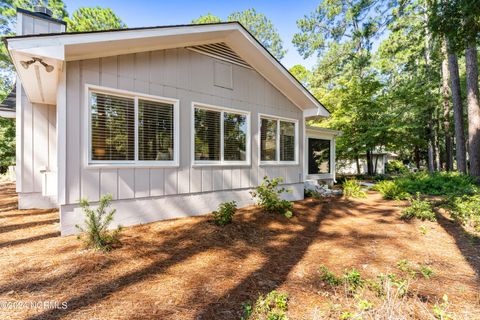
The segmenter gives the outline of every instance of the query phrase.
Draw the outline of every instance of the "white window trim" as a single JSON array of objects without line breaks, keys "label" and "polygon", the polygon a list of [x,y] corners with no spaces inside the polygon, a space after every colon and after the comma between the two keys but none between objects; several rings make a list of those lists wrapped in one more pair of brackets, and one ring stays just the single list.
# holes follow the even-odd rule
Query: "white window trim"
[{"label": "white window trim", "polygon": [[[258,152],[259,166],[266,166],[291,165],[299,165],[299,123],[298,119],[288,118],[271,115],[259,113],[258,116],[258,131],[259,135]],[[276,147],[276,161],[261,161],[261,119],[277,120]],[[294,153],[295,159],[294,161],[280,161],[280,121],[291,122],[295,124],[295,149]]]},{"label": "white window trim", "polygon": [[[133,168],[137,167],[148,168],[177,167],[179,166],[180,145],[179,140],[179,127],[180,123],[179,106],[179,100],[171,98],[157,96],[107,87],[88,84],[85,84],[85,110],[84,117],[85,121],[84,132],[85,132],[84,139],[87,151],[85,153],[85,167],[94,169],[97,168]],[[119,160],[115,161],[101,160],[92,160],[91,153],[91,117],[90,92],[96,92],[114,95],[134,99],[134,106],[135,110],[134,114],[135,138],[134,136],[135,150],[135,160]],[[174,109],[174,156],[172,161],[158,161],[138,160],[138,101],[139,99],[172,104]]]},{"label": "white window trim", "polygon": [[[251,113],[248,111],[203,103],[192,101],[191,106],[191,166],[194,167],[217,166],[251,166]],[[195,108],[221,112],[220,140],[220,160],[195,160]],[[246,161],[224,161],[224,112],[245,115],[247,119],[246,154]]]}]

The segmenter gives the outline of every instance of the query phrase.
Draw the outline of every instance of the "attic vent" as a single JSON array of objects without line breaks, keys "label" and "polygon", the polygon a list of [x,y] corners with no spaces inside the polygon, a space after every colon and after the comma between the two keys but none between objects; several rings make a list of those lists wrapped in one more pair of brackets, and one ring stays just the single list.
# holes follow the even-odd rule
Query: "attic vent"
[{"label": "attic vent", "polygon": [[200,53],[210,56],[214,58],[218,59],[232,63],[251,69],[252,67],[240,57],[227,45],[223,43],[217,43],[202,45],[197,46],[187,47],[187,49]]}]

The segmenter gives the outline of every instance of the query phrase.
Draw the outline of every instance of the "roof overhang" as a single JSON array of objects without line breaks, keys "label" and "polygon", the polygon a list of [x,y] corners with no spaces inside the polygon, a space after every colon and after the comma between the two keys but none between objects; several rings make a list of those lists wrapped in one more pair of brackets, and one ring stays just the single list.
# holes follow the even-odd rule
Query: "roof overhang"
[{"label": "roof overhang", "polygon": [[309,134],[316,135],[320,135],[332,137],[340,136],[342,135],[342,131],[335,130],[331,129],[313,126],[306,126],[306,131],[307,137]]},{"label": "roof overhang", "polygon": [[[12,59],[29,99],[33,102],[53,104],[56,102],[56,90],[58,83],[58,78],[65,61],[73,61],[117,55],[199,45],[220,42],[224,42],[230,47],[244,60],[287,97],[298,107],[308,113],[323,117],[329,117],[329,111],[263,47],[240,23],[227,23],[140,28],[94,32],[47,34],[11,37],[5,38]],[[42,58],[44,62],[54,66],[54,71],[48,73],[37,63],[26,69],[21,66],[21,61],[29,60],[33,57]]]}]

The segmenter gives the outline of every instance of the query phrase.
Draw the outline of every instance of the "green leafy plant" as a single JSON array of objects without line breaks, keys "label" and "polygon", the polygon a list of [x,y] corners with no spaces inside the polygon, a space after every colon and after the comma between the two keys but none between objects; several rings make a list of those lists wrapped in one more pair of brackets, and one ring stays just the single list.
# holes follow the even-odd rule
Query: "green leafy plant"
[{"label": "green leafy plant", "polygon": [[445,320],[449,320],[453,318],[451,314],[448,312],[448,308],[450,304],[448,299],[448,295],[444,294],[442,298],[442,303],[436,303],[433,308],[433,313],[436,319]]},{"label": "green leafy plant", "polygon": [[387,163],[386,168],[386,172],[390,174],[405,174],[409,172],[409,170],[405,164],[398,160],[391,160]]},{"label": "green leafy plant", "polygon": [[341,285],[343,283],[342,279],[338,277],[332,272],[324,265],[321,265],[319,269],[320,273],[320,280],[327,283],[328,284],[333,287]]},{"label": "green leafy plant", "polygon": [[422,275],[424,278],[429,279],[433,276],[434,273],[432,268],[428,266],[424,265],[420,265],[419,270]]},{"label": "green leafy plant", "polygon": [[431,202],[421,199],[419,193],[417,193],[416,197],[409,198],[410,206],[406,208],[402,211],[401,218],[405,220],[410,220],[414,218],[419,219],[423,221],[427,220],[430,221],[435,221],[436,219],[435,213],[433,212]]},{"label": "green leafy plant", "polygon": [[366,198],[367,195],[365,191],[363,191],[360,185],[357,180],[353,179],[348,179],[350,180],[345,180],[345,181],[342,186],[343,186],[343,193],[345,197],[350,198],[348,197],[357,198]]},{"label": "green leafy plant", "polygon": [[213,212],[212,212],[214,219],[215,224],[222,226],[223,226],[232,222],[233,216],[237,210],[236,201],[231,201],[229,202],[225,202],[221,203],[218,210]]},{"label": "green leafy plant", "polygon": [[100,198],[98,206],[96,210],[91,209],[87,199],[80,199],[80,205],[85,215],[84,227],[76,224],[76,228],[81,232],[86,234],[85,243],[88,248],[92,248],[103,251],[107,251],[111,250],[113,245],[119,242],[119,233],[121,229],[120,225],[116,230],[109,230],[109,226],[113,220],[116,210],[114,209],[107,211],[112,201],[112,195],[108,194]]},{"label": "green leafy plant", "polygon": [[384,199],[391,200],[404,200],[408,198],[409,194],[405,191],[398,185],[397,185],[395,181],[386,181],[386,180],[378,183],[374,185],[371,189],[372,190],[377,191],[381,193]]},{"label": "green leafy plant", "polygon": [[353,267],[350,271],[346,271],[344,274],[344,283],[346,284],[347,288],[350,292],[355,292],[359,289],[363,287],[365,283],[365,281],[361,276],[360,272],[354,268]]},{"label": "green leafy plant", "polygon": [[397,268],[402,271],[406,273],[413,278],[415,278],[417,274],[417,272],[407,259],[403,259],[397,262]]},{"label": "green leafy plant", "polygon": [[478,231],[480,231],[480,193],[475,195],[451,196],[448,201],[446,208],[454,219],[465,225],[470,225]]},{"label": "green leafy plant", "polygon": [[288,309],[288,295],[284,293],[280,293],[274,290],[264,296],[260,295],[253,308],[249,303],[243,304],[244,316],[242,319],[247,320],[247,319],[254,320],[289,320],[285,313]]},{"label": "green leafy plant", "polygon": [[293,205],[290,201],[281,199],[280,195],[286,192],[290,192],[290,190],[283,187],[279,187],[279,184],[283,182],[283,178],[280,177],[271,179],[265,176],[261,185],[257,187],[254,191],[251,191],[250,193],[260,207],[267,212],[275,213],[279,213],[283,215],[288,218],[291,218],[293,215],[292,211]]}]

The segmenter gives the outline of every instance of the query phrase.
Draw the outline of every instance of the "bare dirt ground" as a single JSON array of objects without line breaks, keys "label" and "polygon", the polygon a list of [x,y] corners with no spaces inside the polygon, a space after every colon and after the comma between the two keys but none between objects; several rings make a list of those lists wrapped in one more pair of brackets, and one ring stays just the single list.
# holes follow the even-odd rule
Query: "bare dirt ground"
[{"label": "bare dirt ground", "polygon": [[[85,250],[75,236],[59,237],[58,212],[54,210],[17,210],[14,184],[1,184],[0,189],[0,319],[240,319],[243,301],[255,301],[259,294],[275,290],[287,293],[289,297],[289,319],[322,319],[318,315],[331,304],[319,280],[319,266],[323,264],[338,273],[355,266],[366,277],[375,277],[380,273],[395,271],[397,262],[402,259],[429,265],[435,273],[431,280],[418,280],[414,285],[430,306],[447,294],[451,303],[450,310],[455,312],[458,318],[480,319],[480,245],[466,235],[458,225],[441,216],[437,222],[404,222],[399,219],[402,203],[382,200],[379,194],[369,193],[368,199],[354,200],[332,198],[325,200],[306,199],[295,203],[295,217],[288,219],[281,216],[263,213],[256,207],[242,208],[234,218],[234,223],[224,227],[217,227],[205,216],[159,222],[125,229],[121,235],[123,246],[107,254]],[[66,303],[65,308],[50,309],[38,302]]]}]

